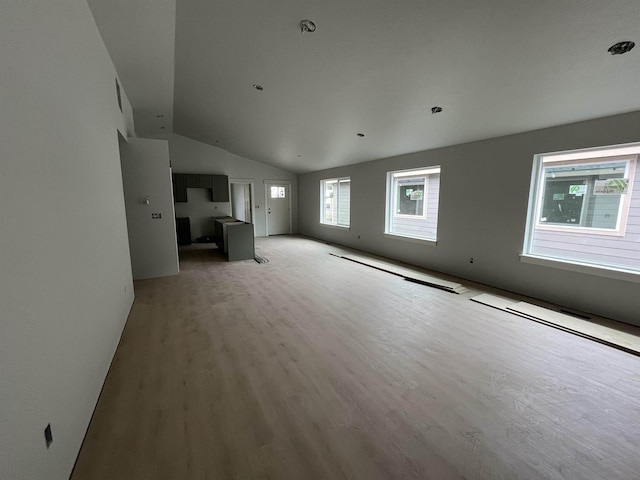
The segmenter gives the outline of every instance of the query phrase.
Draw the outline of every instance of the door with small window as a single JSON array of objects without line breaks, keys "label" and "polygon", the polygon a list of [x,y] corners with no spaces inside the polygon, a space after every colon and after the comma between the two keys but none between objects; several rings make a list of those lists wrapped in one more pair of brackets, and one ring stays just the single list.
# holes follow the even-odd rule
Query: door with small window
[{"label": "door with small window", "polygon": [[267,183],[266,188],[267,198],[266,202],[267,210],[267,236],[275,235],[291,234],[291,208],[290,185],[282,183]]}]

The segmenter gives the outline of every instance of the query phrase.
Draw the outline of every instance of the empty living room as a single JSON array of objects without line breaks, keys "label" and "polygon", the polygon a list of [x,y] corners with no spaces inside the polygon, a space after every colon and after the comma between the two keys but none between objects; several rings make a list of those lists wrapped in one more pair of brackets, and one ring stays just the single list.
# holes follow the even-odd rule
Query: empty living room
[{"label": "empty living room", "polygon": [[640,112],[638,28],[640,5],[634,0],[537,2],[488,1],[225,0],[0,0],[0,212],[0,480],[288,479],[634,480],[640,473]]}]

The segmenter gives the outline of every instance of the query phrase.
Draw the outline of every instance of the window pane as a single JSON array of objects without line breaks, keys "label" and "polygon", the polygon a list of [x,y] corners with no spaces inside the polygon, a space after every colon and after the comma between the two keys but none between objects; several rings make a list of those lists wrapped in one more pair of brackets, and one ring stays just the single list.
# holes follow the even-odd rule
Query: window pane
[{"label": "window pane", "polygon": [[270,189],[270,197],[273,198],[278,198],[278,188],[280,188],[276,186],[272,186]]},{"label": "window pane", "polygon": [[584,179],[577,179],[573,180],[547,180],[543,197],[544,201],[542,211],[541,222],[546,223],[577,225],[581,225],[582,214],[584,195],[583,187],[586,187]]},{"label": "window pane", "polygon": [[337,197],[337,193],[336,189],[337,181],[333,180],[334,181],[326,181],[324,185],[325,185],[324,193],[325,203],[325,212],[324,217],[325,223],[336,223]]},{"label": "window pane", "polygon": [[321,180],[320,184],[321,188],[321,223],[344,226],[349,226],[350,218],[350,178],[341,178],[339,179],[331,179]]},{"label": "window pane", "polygon": [[283,186],[279,187],[278,188],[278,198],[285,198],[285,196],[286,188]]},{"label": "window pane", "polygon": [[397,193],[396,202],[396,214],[401,215],[409,215],[422,216],[424,213],[424,202],[425,178],[410,178],[406,179],[396,179],[396,189]]},{"label": "window pane", "polygon": [[350,180],[341,180],[338,187],[339,198],[338,213],[337,224],[348,226],[350,223]]},{"label": "window pane", "polygon": [[[616,229],[618,224],[618,216],[622,196],[619,189],[607,189],[606,185],[611,181],[615,184],[624,179],[626,167],[626,162],[617,162],[605,163],[592,163],[554,166],[550,165],[544,167],[544,185],[541,214],[539,220],[541,224],[570,226],[592,228]],[[601,184],[605,188],[598,188]]]}]

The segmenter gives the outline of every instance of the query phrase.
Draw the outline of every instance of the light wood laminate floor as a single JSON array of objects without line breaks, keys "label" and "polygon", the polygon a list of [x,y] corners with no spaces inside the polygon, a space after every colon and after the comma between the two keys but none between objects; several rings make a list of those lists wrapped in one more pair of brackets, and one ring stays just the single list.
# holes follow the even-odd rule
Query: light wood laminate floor
[{"label": "light wood laminate floor", "polygon": [[228,263],[206,244],[182,249],[180,275],[136,282],[136,300],[71,479],[75,480],[296,479],[386,479],[581,479],[640,479],[640,358],[468,300],[479,291],[456,295],[409,282],[395,276],[329,255],[330,246],[297,236],[257,239],[257,253],[269,259],[268,265],[249,261]]}]

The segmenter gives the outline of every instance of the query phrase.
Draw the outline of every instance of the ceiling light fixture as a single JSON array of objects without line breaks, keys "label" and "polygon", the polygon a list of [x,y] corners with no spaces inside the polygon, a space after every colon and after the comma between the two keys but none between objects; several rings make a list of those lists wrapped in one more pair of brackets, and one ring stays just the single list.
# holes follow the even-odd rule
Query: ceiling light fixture
[{"label": "ceiling light fixture", "polygon": [[305,20],[301,20],[300,25],[301,31],[302,33],[306,32],[311,33],[315,32],[316,28],[316,26],[314,22],[308,19],[303,19]]},{"label": "ceiling light fixture", "polygon": [[264,90],[263,86],[262,86],[258,84],[253,84],[253,88],[259,91],[260,91]]},{"label": "ceiling light fixture", "polygon": [[619,55],[627,53],[635,47],[635,43],[632,41],[623,41],[615,44],[611,46],[607,51],[613,55]]},{"label": "ceiling light fixture", "polygon": [[431,113],[434,114],[439,113],[443,111],[443,108],[438,106],[435,106],[431,108]]}]

